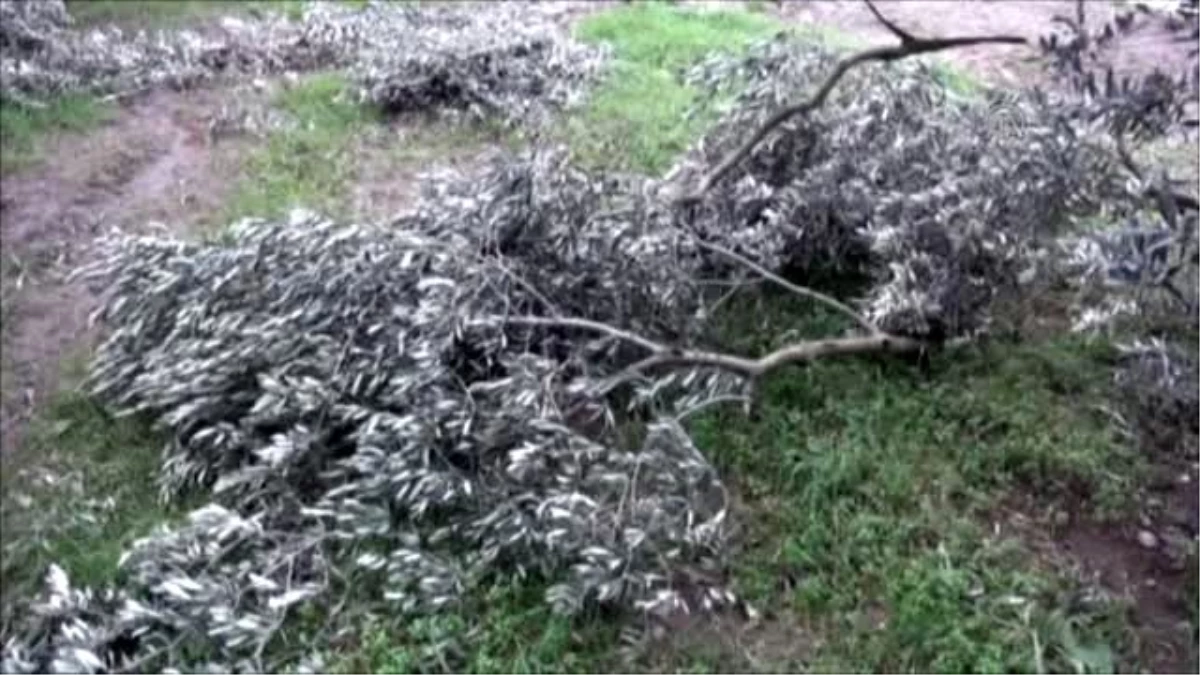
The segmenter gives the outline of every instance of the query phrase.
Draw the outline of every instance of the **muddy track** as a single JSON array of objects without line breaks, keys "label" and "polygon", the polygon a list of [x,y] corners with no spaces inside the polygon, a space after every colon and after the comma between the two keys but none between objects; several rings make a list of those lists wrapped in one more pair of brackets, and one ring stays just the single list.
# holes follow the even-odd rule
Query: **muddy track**
[{"label": "muddy track", "polygon": [[0,179],[0,238],[10,272],[4,280],[4,380],[0,402],[0,436],[5,454],[18,446],[34,409],[56,391],[62,360],[83,353],[94,343],[95,333],[88,320],[98,300],[81,282],[68,280],[67,275],[94,256],[95,240],[111,228],[143,228],[152,221],[162,222],[170,232],[187,234],[221,205],[228,183],[217,165],[218,155],[207,142],[206,112],[215,98],[212,92],[181,94],[159,92],[124,107],[114,122],[91,134],[54,139],[45,150],[44,161],[26,171]]}]

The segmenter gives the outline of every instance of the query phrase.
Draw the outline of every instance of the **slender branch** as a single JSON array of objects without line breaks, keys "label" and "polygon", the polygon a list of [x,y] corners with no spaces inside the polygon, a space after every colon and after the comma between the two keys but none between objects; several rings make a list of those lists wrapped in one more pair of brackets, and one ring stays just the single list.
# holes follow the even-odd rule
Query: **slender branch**
[{"label": "slender branch", "polygon": [[921,54],[981,44],[1027,44],[1026,38],[1009,35],[994,35],[942,38],[918,38],[885,19],[871,3],[867,2],[868,7],[887,29],[901,40],[901,45],[872,48],[859,52],[841,60],[812,97],[805,101],[783,108],[770,117],[744,144],[730,154],[702,179],[696,191],[680,199],[681,203],[698,201],[716,183],[740,163],[777,127],[795,116],[808,114],[822,106],[836,85],[847,72],[856,66],[873,61],[890,62]]},{"label": "slender branch", "polygon": [[634,374],[660,367],[708,366],[732,372],[754,381],[787,364],[805,362],[824,357],[845,356],[873,353],[907,353],[919,351],[928,345],[920,341],[879,332],[871,335],[808,341],[789,345],[756,359],[709,351],[673,348],[624,330],[599,322],[577,318],[556,318],[525,316],[506,317],[493,316],[472,325],[505,324],[551,326],[583,329],[606,334],[640,346],[652,354],[625,369],[627,374]]},{"label": "slender branch", "polygon": [[658,354],[639,361],[629,368],[630,371],[642,371],[660,367],[708,366],[729,371],[750,379],[756,380],[785,365],[806,362],[825,357],[847,356],[871,353],[911,353],[923,349],[926,345],[919,341],[881,333],[875,335],[808,341],[786,346],[757,359],[751,359],[722,353],[693,350],[681,350]]},{"label": "slender branch", "polygon": [[870,0],[863,0],[868,8],[878,21],[886,27],[886,28],[900,39],[902,44],[909,44],[919,41],[916,37],[901,28],[882,15]]},{"label": "slender branch", "polygon": [[827,295],[806,287],[797,285],[764,268],[753,261],[733,251],[712,243],[696,240],[696,244],[700,247],[727,257],[757,273],[767,279],[796,294],[815,300],[848,317],[869,333],[877,335],[881,332],[879,328],[849,306]]},{"label": "slender branch", "polygon": [[653,353],[669,351],[665,346],[653,341],[635,334],[603,323],[580,318],[564,317],[558,318],[531,316],[494,316],[487,320],[474,322],[470,325],[484,325],[493,324],[498,322],[513,325],[577,328],[607,334],[611,336],[637,345]]}]

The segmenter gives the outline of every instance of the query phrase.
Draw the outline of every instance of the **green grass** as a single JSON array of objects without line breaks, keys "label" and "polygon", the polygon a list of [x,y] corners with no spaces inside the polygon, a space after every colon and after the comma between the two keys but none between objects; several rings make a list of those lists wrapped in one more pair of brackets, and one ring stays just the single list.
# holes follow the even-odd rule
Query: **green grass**
[{"label": "green grass", "polygon": [[[1083,648],[1128,649],[1128,639],[1117,604],[1068,613],[1062,609],[1076,588],[1070,577],[1047,570],[1015,541],[992,538],[987,522],[1003,501],[1024,494],[1051,511],[1082,511],[1102,517],[1128,511],[1143,468],[1141,458],[1114,442],[1090,404],[1102,401],[1112,355],[1107,345],[1066,339],[1039,344],[992,346],[936,355],[924,373],[913,365],[889,360],[823,361],[773,377],[766,385],[759,419],[751,421],[734,410],[714,412],[691,423],[698,444],[737,487],[755,544],[738,556],[736,578],[747,596],[767,611],[804,616],[809,629],[825,638],[806,663],[781,665],[823,670],[956,672],[1034,670],[1039,661],[1060,670]],[[779,340],[754,336],[819,336],[835,326],[828,317],[806,310],[789,298],[773,298],[758,305],[749,301],[730,324],[740,326],[740,352],[757,353],[779,345]],[[883,628],[864,626],[864,616],[884,616]],[[1042,651],[1031,649],[1034,634]]]},{"label": "green grass", "polygon": [[399,123],[404,132],[403,137],[390,127],[378,109],[358,101],[342,74],[328,73],[311,76],[276,95],[271,105],[287,114],[295,124],[271,131],[263,143],[253,147],[243,159],[233,196],[216,220],[224,224],[245,216],[278,217],[299,206],[330,213],[349,210],[354,185],[369,162],[386,162],[398,169],[463,153],[491,141],[513,146],[521,140],[518,135],[491,123],[448,125],[433,118],[405,119]]},{"label": "green grass", "polygon": [[712,109],[701,109],[690,115],[700,100],[700,92],[682,82],[682,72],[687,66],[712,53],[742,50],[755,39],[770,35],[782,26],[761,14],[734,11],[692,12],[660,3],[638,3],[592,16],[580,23],[576,34],[582,41],[611,44],[616,61],[612,71],[592,94],[587,107],[564,122],[564,132],[579,162],[590,167],[659,173],[716,118]]},{"label": "green grass", "polygon": [[355,101],[341,75],[321,73],[277,94],[272,104],[294,117],[295,127],[272,131],[263,146],[254,149],[245,160],[243,169],[244,177],[239,183],[224,215],[225,222],[248,215],[276,218],[296,206],[328,210],[336,209],[342,202],[355,175],[355,141],[359,132],[378,119],[373,111]]},{"label": "green grass", "polygon": [[177,28],[200,20],[228,15],[244,14],[254,11],[274,11],[281,12],[293,19],[299,18],[303,10],[303,0],[67,0],[68,11],[79,27],[90,27],[108,24],[128,28]]},{"label": "green grass", "polygon": [[68,363],[64,387],[29,429],[20,449],[4,456],[0,485],[3,489],[0,512],[4,535],[0,558],[4,590],[4,605],[39,589],[48,564],[58,563],[76,584],[98,586],[116,580],[119,556],[132,541],[171,514],[157,502],[156,476],[163,438],[141,420],[130,418],[115,419],[73,386],[82,372],[82,361]]},{"label": "green grass", "polygon": [[545,585],[530,580],[521,584],[503,584],[475,595],[457,612],[399,623],[380,615],[361,628],[361,641],[352,652],[328,654],[329,673],[360,673],[462,672],[467,673],[585,673],[618,668],[615,652],[620,624],[595,616],[575,621],[552,613],[544,601]]},{"label": "green grass", "polygon": [[111,119],[115,114],[115,107],[85,95],[64,95],[45,101],[45,107],[31,107],[9,102],[0,103],[0,171],[7,172],[20,170],[35,164],[40,157],[44,140],[50,135],[60,132],[82,132],[96,127]]}]

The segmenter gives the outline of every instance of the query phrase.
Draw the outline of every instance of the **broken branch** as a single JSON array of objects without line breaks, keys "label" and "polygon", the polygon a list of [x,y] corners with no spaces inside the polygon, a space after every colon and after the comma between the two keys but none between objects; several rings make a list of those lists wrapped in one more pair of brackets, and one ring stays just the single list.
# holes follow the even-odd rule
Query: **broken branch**
[{"label": "broken branch", "polygon": [[578,318],[559,318],[528,316],[492,316],[471,325],[491,325],[498,324],[574,328],[599,332],[638,345],[652,354],[625,369],[626,374],[637,374],[657,367],[712,367],[728,371],[754,381],[785,365],[809,361],[824,357],[856,355],[870,353],[909,353],[919,351],[927,346],[924,342],[877,331],[871,335],[807,341],[789,345],[756,359],[709,351],[674,348],[604,323]]},{"label": "broken branch", "polygon": [[1004,35],[940,38],[918,38],[903,30],[884,18],[871,3],[867,3],[873,14],[895,35],[902,41],[900,45],[867,49],[841,60],[812,97],[805,101],[783,108],[766,121],[746,142],[730,154],[702,179],[696,191],[680,200],[684,202],[698,201],[709,189],[742,161],[777,127],[796,115],[806,115],[821,107],[833,89],[844,75],[855,66],[873,61],[890,62],[921,54],[980,44],[1027,44],[1027,39],[1018,36]]}]

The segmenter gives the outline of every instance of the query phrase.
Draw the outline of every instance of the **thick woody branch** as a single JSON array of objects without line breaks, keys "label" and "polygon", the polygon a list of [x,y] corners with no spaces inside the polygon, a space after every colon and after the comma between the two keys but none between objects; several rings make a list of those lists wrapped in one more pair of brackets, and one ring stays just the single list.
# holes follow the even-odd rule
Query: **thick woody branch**
[{"label": "thick woody branch", "polygon": [[890,62],[913,56],[954,48],[983,44],[1026,44],[1026,40],[1020,36],[999,35],[941,38],[918,38],[885,19],[871,3],[867,3],[873,14],[901,41],[900,45],[873,48],[854,54],[840,61],[813,96],[807,100],[781,109],[756,130],[749,139],[724,159],[711,171],[703,177],[697,189],[680,201],[691,202],[699,200],[715,184],[739,164],[776,128],[793,117],[809,114],[823,105],[831,92],[846,73],[856,66],[874,61]]}]

